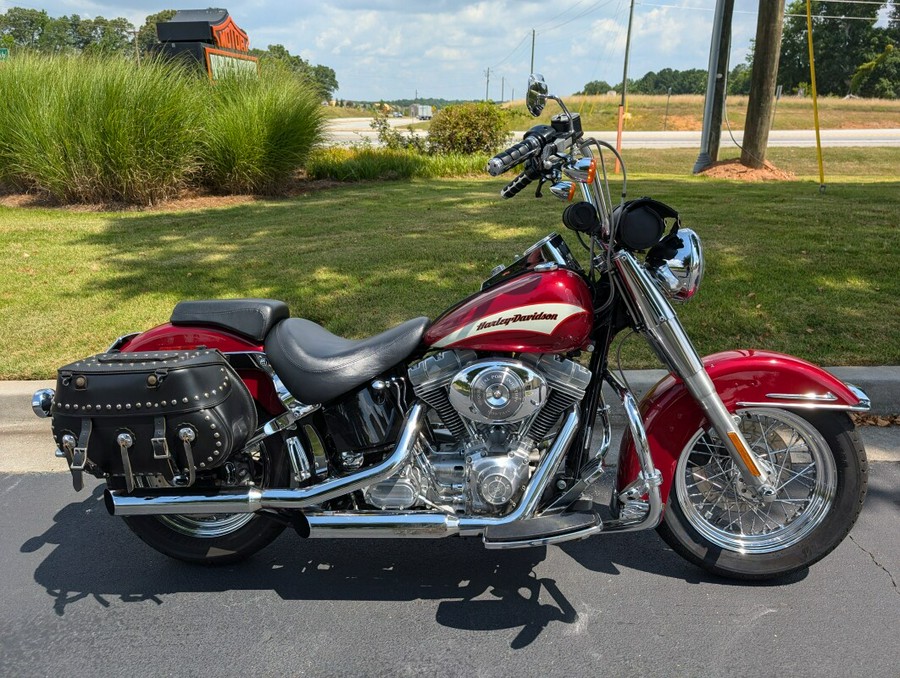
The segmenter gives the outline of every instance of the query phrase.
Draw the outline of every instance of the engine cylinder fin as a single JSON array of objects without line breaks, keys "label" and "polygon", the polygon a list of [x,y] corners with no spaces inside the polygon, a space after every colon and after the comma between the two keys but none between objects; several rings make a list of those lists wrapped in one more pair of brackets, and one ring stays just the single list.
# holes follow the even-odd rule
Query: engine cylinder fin
[{"label": "engine cylinder fin", "polygon": [[458,413],[452,405],[444,388],[439,387],[431,389],[420,389],[416,394],[437,412],[440,419],[454,437],[458,440],[463,440],[466,434],[466,427]]},{"label": "engine cylinder fin", "polygon": [[529,430],[528,436],[536,442],[541,441],[559,420],[566,408],[567,408],[579,400],[571,396],[558,390],[552,390],[546,403],[539,413]]}]

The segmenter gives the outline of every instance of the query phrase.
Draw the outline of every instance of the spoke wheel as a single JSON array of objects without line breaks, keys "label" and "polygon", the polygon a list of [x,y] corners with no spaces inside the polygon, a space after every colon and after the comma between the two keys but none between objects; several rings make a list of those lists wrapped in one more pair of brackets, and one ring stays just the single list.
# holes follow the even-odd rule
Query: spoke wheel
[{"label": "spoke wheel", "polygon": [[740,431],[757,455],[773,469],[772,481],[777,493],[772,502],[762,503],[744,482],[735,463],[713,430],[700,432],[679,460],[675,479],[680,506],[691,525],[710,542],[722,548],[743,553],[766,553],[783,549],[799,542],[821,524],[831,507],[837,490],[837,474],[834,460],[822,435],[807,421],[785,410],[755,409],[741,413]]},{"label": "spoke wheel", "polygon": [[679,455],[663,521],[657,531],[678,554],[715,574],[740,579],[765,579],[787,575],[815,563],[833,550],[847,536],[858,515],[866,493],[867,463],[863,446],[847,413],[834,411],[790,411],[773,408],[750,408],[739,411],[741,432],[754,451],[768,465],[776,495],[774,501],[763,502],[745,482],[715,432],[708,428],[697,431]]},{"label": "spoke wheel", "polygon": [[[167,556],[188,562],[212,565],[233,563],[245,559],[271,543],[284,530],[284,524],[259,513],[236,513],[228,514],[133,516],[124,518],[127,525],[148,545]],[[272,436],[257,451],[247,454],[236,454],[236,464],[245,472],[236,486],[285,487],[289,485],[288,464],[281,446],[283,442]]]}]

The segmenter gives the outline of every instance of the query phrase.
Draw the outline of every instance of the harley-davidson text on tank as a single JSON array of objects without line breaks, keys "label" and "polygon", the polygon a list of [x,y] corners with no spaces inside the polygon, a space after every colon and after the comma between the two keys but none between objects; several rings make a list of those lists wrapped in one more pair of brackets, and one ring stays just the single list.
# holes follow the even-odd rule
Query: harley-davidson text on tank
[{"label": "harley-davidson text on tank", "polygon": [[476,350],[554,353],[571,351],[582,347],[588,339],[592,320],[590,292],[582,278],[572,271],[561,269],[552,271],[527,273],[478,293],[446,313],[433,324],[424,337],[425,344],[437,348],[464,348]]}]

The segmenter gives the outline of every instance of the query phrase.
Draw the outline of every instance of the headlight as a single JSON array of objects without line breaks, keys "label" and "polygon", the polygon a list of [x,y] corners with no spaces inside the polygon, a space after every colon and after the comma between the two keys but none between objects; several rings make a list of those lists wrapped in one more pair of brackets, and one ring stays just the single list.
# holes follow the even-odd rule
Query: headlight
[{"label": "headlight", "polygon": [[675,255],[650,271],[653,278],[664,294],[674,302],[686,302],[696,294],[703,276],[704,266],[701,243],[698,236],[692,229],[680,228],[676,233],[682,244],[676,251]]}]

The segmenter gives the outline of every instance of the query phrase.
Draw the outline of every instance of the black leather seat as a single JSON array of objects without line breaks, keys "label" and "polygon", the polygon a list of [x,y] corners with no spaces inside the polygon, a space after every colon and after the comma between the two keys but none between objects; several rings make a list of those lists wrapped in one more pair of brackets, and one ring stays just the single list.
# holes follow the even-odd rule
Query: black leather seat
[{"label": "black leather seat", "polygon": [[258,342],[262,342],[275,325],[290,316],[288,307],[284,302],[270,299],[223,299],[215,300],[183,301],[178,303],[172,313],[170,321],[173,325],[207,325],[225,329]]},{"label": "black leather seat", "polygon": [[366,382],[407,358],[418,346],[430,322],[428,318],[420,317],[409,321],[371,338],[353,341],[336,336],[317,324],[305,319],[291,318],[280,322],[265,340],[265,351],[268,359],[291,393],[304,403],[311,404],[329,401]]}]

